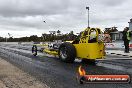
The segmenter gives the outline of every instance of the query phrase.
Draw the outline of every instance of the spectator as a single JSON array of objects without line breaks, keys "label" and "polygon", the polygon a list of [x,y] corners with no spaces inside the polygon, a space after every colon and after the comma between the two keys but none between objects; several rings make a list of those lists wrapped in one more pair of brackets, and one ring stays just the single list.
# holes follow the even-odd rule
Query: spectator
[{"label": "spectator", "polygon": [[127,53],[129,53],[129,44],[131,37],[131,32],[130,32],[128,27],[126,27],[125,29],[124,27],[123,33],[123,37],[122,38],[124,42],[125,50],[124,52]]}]

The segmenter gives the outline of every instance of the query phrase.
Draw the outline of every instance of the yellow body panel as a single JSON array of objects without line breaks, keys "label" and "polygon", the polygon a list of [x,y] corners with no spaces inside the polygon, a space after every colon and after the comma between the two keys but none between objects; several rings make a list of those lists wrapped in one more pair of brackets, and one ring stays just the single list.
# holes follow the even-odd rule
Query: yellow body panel
[{"label": "yellow body panel", "polygon": [[57,53],[59,52],[55,51],[49,49],[45,49],[42,51],[51,55],[55,55],[55,56],[59,54]]},{"label": "yellow body panel", "polygon": [[72,43],[74,41],[64,41],[67,42]]},{"label": "yellow body panel", "polygon": [[[105,48],[104,50],[105,47],[103,42],[99,42],[98,39],[99,32],[97,31],[101,30],[97,28],[91,29],[87,29],[89,28],[85,29],[86,30],[82,32],[79,42],[79,44],[73,44],[75,47],[76,51],[77,55],[76,53],[77,57],[78,57],[82,59],[103,59],[105,55]],[[93,42],[92,40],[90,44],[90,38],[94,38],[93,37],[95,38]],[[94,30],[95,31],[93,35],[91,32],[91,30]]]},{"label": "yellow body panel", "polygon": [[76,49],[76,51],[77,55],[76,53],[77,57],[78,57],[82,59],[85,59],[83,58],[88,59],[103,59],[104,57],[104,53],[105,55],[104,51],[104,47],[103,43],[83,43],[79,44],[74,44],[74,45]]}]

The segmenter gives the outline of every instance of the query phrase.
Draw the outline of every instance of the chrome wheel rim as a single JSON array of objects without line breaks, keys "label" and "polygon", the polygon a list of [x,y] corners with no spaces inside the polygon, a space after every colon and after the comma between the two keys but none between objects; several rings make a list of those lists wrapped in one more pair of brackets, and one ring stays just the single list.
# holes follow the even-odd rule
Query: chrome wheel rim
[{"label": "chrome wheel rim", "polygon": [[60,55],[63,60],[65,60],[67,58],[67,54],[65,46],[64,48],[61,48],[60,51]]}]

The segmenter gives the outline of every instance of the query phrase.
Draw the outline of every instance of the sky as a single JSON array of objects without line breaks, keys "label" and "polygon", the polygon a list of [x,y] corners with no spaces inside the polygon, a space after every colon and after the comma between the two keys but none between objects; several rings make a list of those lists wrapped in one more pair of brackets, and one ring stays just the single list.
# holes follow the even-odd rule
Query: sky
[{"label": "sky", "polygon": [[[84,30],[87,26],[87,20],[88,20],[86,7],[89,7],[90,23],[90,27],[97,27],[102,29],[115,26],[118,27],[118,30],[123,30],[124,27],[129,26],[128,22],[129,22],[132,17],[132,4],[131,6],[132,0],[0,0],[0,36],[5,37],[9,37],[8,34],[9,33],[14,37],[20,37],[25,36],[36,35],[41,36],[43,32],[44,33],[49,33],[49,31],[55,31],[59,30],[63,33],[69,33],[70,31],[74,31],[74,33],[79,33],[79,32]],[[44,21],[46,22],[44,24],[43,20]]]}]

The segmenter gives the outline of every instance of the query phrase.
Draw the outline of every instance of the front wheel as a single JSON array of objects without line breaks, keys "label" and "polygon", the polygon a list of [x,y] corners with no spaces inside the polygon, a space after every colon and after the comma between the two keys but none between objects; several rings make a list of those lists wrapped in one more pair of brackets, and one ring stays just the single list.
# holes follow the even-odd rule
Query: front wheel
[{"label": "front wheel", "polygon": [[59,53],[59,57],[62,61],[70,63],[74,62],[76,56],[76,52],[75,48],[72,44],[68,43],[64,43],[60,45],[58,55]]},{"label": "front wheel", "polygon": [[32,53],[35,57],[37,54],[37,46],[35,45],[33,45],[32,49]]}]

